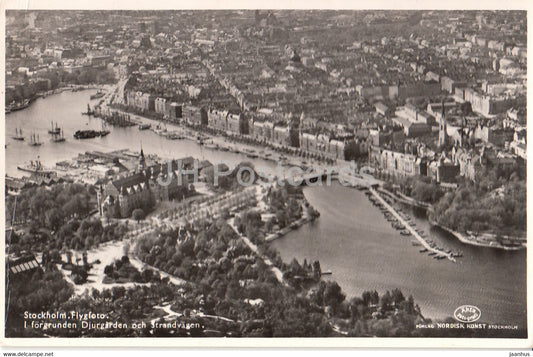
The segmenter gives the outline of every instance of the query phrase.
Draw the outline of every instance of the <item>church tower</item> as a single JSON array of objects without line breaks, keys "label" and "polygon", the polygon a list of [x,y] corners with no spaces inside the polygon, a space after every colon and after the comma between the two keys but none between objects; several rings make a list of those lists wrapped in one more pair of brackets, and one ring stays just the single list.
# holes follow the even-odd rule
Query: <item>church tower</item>
[{"label": "church tower", "polygon": [[137,167],[138,172],[142,172],[146,167],[146,163],[144,154],[143,149],[141,144],[141,148],[139,158],[138,169]]},{"label": "church tower", "polygon": [[447,138],[446,124],[445,111],[444,100],[442,103],[442,107],[441,116],[439,124],[439,147],[443,147],[447,144],[448,136]]}]

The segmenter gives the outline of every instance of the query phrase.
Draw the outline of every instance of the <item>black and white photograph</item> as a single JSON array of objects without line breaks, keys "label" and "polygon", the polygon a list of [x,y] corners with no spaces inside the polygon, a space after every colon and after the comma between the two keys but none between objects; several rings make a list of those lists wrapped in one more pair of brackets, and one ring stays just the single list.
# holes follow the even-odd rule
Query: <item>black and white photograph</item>
[{"label": "black and white photograph", "polygon": [[[364,340],[455,341],[503,339],[528,346],[527,269],[527,10],[355,9],[183,9],[177,6],[169,9],[4,9],[4,208],[5,212],[3,342],[81,341],[138,344],[150,338],[179,345],[181,341],[223,341],[228,344],[259,340],[264,345],[275,344],[278,338],[330,338],[354,346]],[[314,339],[297,339],[302,347]]]}]

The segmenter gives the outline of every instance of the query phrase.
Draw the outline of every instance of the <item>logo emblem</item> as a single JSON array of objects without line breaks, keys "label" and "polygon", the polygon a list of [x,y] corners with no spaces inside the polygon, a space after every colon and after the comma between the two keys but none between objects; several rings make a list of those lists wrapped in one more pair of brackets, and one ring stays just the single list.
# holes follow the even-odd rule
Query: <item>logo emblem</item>
[{"label": "logo emblem", "polygon": [[459,321],[461,322],[468,323],[474,322],[480,319],[481,315],[481,313],[480,309],[475,306],[471,305],[465,305],[458,307],[454,312],[454,318]]}]

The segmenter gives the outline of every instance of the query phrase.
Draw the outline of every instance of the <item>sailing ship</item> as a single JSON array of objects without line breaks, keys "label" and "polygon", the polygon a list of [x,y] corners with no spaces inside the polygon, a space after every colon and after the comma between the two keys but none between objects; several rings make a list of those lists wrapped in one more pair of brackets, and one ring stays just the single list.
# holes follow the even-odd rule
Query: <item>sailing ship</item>
[{"label": "sailing ship", "polygon": [[61,130],[57,125],[57,123],[55,124],[55,128],[52,120],[51,125],[51,130],[48,130],[48,133],[54,135],[60,134]]},{"label": "sailing ship", "polygon": [[24,139],[22,132],[22,131],[21,127],[20,129],[16,128],[16,134],[13,138],[14,140],[23,141]]},{"label": "sailing ship", "polygon": [[83,112],[80,114],[84,115],[88,115],[89,116],[94,115],[94,111],[92,111],[89,104],[87,104],[87,112]]},{"label": "sailing ship", "polygon": [[61,130],[56,134],[53,135],[52,140],[54,142],[63,142],[67,140],[64,137],[64,133],[63,129],[59,129]]},{"label": "sailing ship", "polygon": [[39,146],[43,143],[39,141],[39,135],[32,134],[30,138],[29,146]]}]

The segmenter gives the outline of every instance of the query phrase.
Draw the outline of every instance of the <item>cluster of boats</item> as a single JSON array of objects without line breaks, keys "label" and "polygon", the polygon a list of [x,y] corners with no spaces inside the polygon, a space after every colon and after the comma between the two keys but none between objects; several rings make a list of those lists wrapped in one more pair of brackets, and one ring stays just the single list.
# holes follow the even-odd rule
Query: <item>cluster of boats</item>
[{"label": "cluster of boats", "polygon": [[130,127],[138,125],[138,123],[132,120],[130,114],[119,112],[110,112],[108,111],[106,112],[99,111],[93,115],[96,117],[101,119],[107,124],[118,127]]},{"label": "cluster of boats", "polygon": [[[461,252],[450,249],[443,248],[438,246],[436,242],[427,236],[425,232],[421,229],[416,227],[416,223],[412,221],[411,217],[400,209],[398,209],[398,212],[407,223],[416,231],[418,235],[424,239],[424,241],[434,250],[428,254],[436,259],[443,259],[447,256],[442,254],[443,252],[453,258],[464,256]],[[421,254],[429,251],[425,248],[420,250]]]},{"label": "cluster of boats", "polygon": [[259,158],[267,161],[278,162],[283,166],[290,164],[287,158],[283,156],[275,157],[271,153],[263,151],[256,151],[250,148],[238,148],[231,145],[227,146],[218,144],[213,141],[212,137],[201,134],[186,133],[176,130],[169,131],[163,124],[159,124],[154,127],[149,123],[142,123],[137,125],[140,131],[146,130],[150,130],[158,135],[171,140],[186,139],[195,140],[200,145],[207,149],[216,150],[246,155],[249,158],[254,159]]},{"label": "cluster of boats", "polygon": [[[285,156],[281,155],[279,157],[272,154],[263,150],[259,151],[255,151],[254,149],[248,148],[239,149],[235,147],[230,146],[229,148],[224,146],[219,146],[218,148],[219,150],[228,151],[228,150],[233,153],[238,153],[246,155],[249,158],[254,159],[258,158],[267,161],[276,162],[283,166],[289,166],[289,160]],[[305,160],[302,164],[306,164]]]},{"label": "cluster of boats", "polygon": [[[51,142],[63,142],[67,139],[64,138],[63,129],[58,127],[57,123],[55,123],[51,122],[51,129],[48,130],[48,134],[52,135]],[[31,146],[41,146],[43,143],[40,141],[39,134],[32,133],[29,138],[28,145]],[[12,138],[17,141],[24,141],[25,139],[22,128],[15,128],[15,134]]]},{"label": "cluster of boats", "polygon": [[[398,208],[396,212],[403,220],[407,225],[408,223],[410,229],[415,231],[418,238],[423,240],[425,244],[420,241],[416,240],[411,241],[413,246],[424,246],[418,251],[421,253],[430,253],[428,255],[438,260],[448,258],[454,260],[454,258],[463,256],[461,252],[439,247],[436,242],[429,238],[422,229],[416,227],[416,223],[412,220],[410,216]],[[400,231],[400,234],[404,236],[412,236],[411,230],[406,229],[405,225],[394,216],[384,204],[383,204],[368,191],[364,192],[372,204],[376,206],[384,215],[385,219],[390,222],[393,228]],[[392,204],[392,201],[387,203]],[[386,202],[388,201],[384,198]]]},{"label": "cluster of boats", "polygon": [[386,207],[368,191],[365,192],[365,193],[372,204],[375,206],[383,213],[386,220],[391,223],[392,227],[400,232],[401,235],[406,236],[411,236],[411,231],[407,230],[405,226],[393,216]]}]

